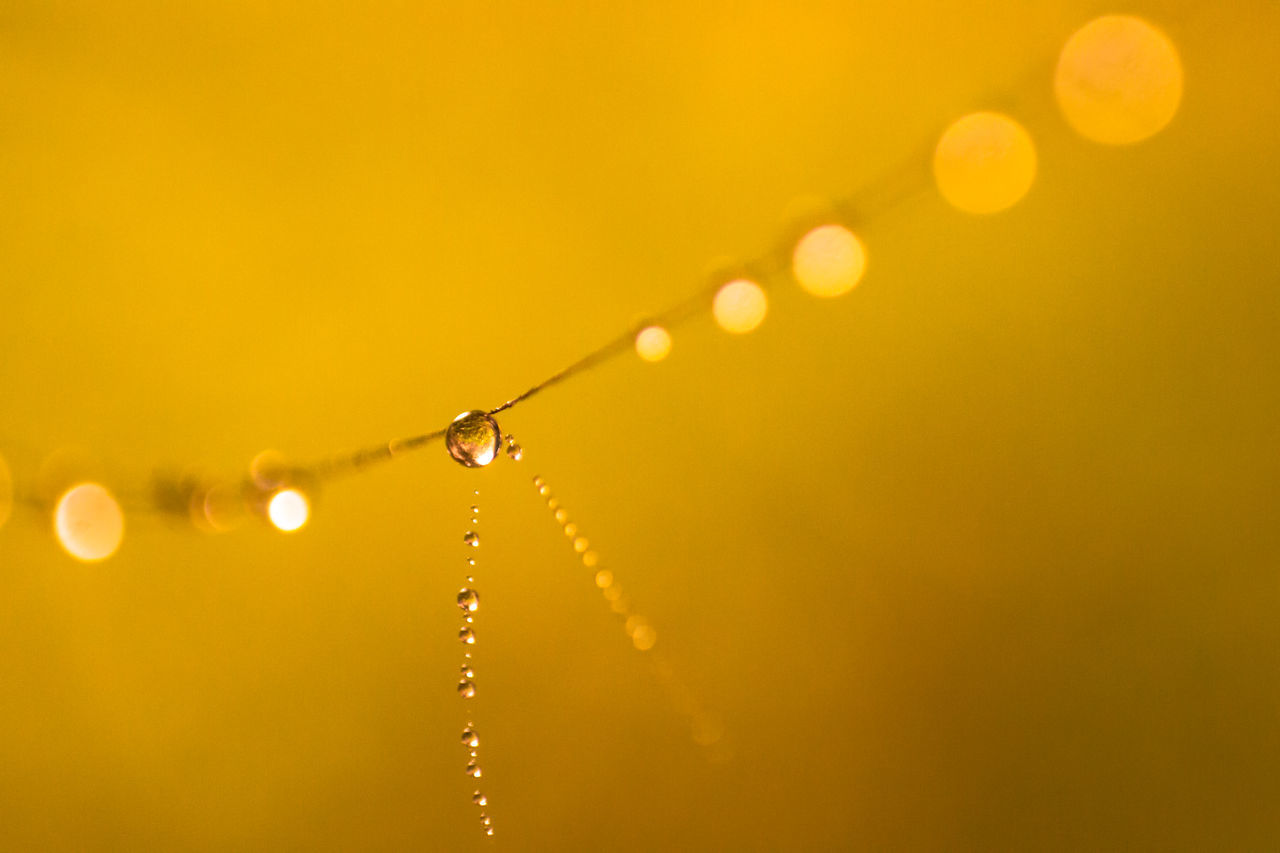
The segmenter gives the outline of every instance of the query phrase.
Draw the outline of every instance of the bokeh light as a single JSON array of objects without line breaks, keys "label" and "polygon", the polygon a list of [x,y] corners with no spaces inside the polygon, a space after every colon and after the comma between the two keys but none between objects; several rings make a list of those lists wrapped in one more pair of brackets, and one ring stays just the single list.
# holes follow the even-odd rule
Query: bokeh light
[{"label": "bokeh light", "polygon": [[859,282],[865,272],[866,262],[865,246],[853,232],[839,224],[828,224],[814,228],[801,238],[794,249],[792,261],[793,273],[800,286],[812,295],[823,297],[833,297],[845,294]]},{"label": "bokeh light", "polygon": [[672,346],[672,340],[668,330],[655,324],[644,328],[636,335],[635,344],[636,351],[641,358],[650,362],[656,362],[665,359],[670,353]]},{"label": "bokeh light", "polygon": [[650,625],[646,623],[638,626],[631,635],[631,638],[634,646],[637,650],[646,651],[653,648],[656,643],[657,637],[657,631]]},{"label": "bokeh light", "polygon": [[124,531],[124,516],[120,505],[106,488],[96,483],[81,483],[68,490],[57,502],[54,514],[54,528],[59,543],[74,558],[88,562],[103,560],[114,554],[122,542]]},{"label": "bokeh light", "polygon": [[1060,54],[1054,80],[1054,93],[1066,121],[1085,138],[1104,144],[1121,145],[1143,141],[1163,129],[1173,119],[1181,100],[1184,74],[1175,45],[1163,32],[1141,18],[1124,15],[1106,15],[1091,21],[1069,37]]},{"label": "bokeh light", "polygon": [[936,147],[933,161],[934,173],[938,189],[946,201],[961,211],[977,214],[989,214],[1007,209],[1024,197],[1032,185],[1036,171],[1036,155],[1033,142],[1025,129],[1011,118],[995,112],[976,112],[960,118],[946,129]]},{"label": "bokeh light", "polygon": [[271,497],[267,508],[269,521],[278,529],[285,532],[292,532],[298,530],[307,523],[310,512],[309,502],[304,494],[299,490],[290,488],[278,491]]},{"label": "bokeh light", "polygon": [[767,311],[767,298],[763,289],[755,282],[745,279],[736,279],[725,284],[717,291],[713,303],[713,312],[716,322],[726,331],[736,334],[743,334],[753,331],[763,322]]}]

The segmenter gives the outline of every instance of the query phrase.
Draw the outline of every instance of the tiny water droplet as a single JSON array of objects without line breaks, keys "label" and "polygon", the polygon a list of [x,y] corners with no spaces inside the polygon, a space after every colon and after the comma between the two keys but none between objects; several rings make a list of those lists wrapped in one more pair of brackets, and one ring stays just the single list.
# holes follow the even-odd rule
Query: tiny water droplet
[{"label": "tiny water droplet", "polygon": [[459,695],[463,698],[473,698],[476,693],[475,684],[468,679],[463,679],[459,681],[457,688]]},{"label": "tiny water droplet", "polygon": [[477,734],[471,727],[466,727],[461,734],[461,739],[463,744],[469,747],[474,747],[478,745],[479,741]]},{"label": "tiny water droplet", "polygon": [[474,618],[469,615],[464,617],[464,622],[468,624],[472,624],[473,623],[473,619]]},{"label": "tiny water droplet", "polygon": [[471,613],[478,610],[479,600],[478,592],[472,588],[464,587],[459,592],[456,598],[458,607],[466,613]]},{"label": "tiny water droplet", "polygon": [[478,756],[478,751],[472,748],[469,752],[469,757],[475,760]]},{"label": "tiny water droplet", "polygon": [[460,629],[458,634],[459,640],[465,644],[475,644],[475,635],[473,629],[469,627],[464,627]]},{"label": "tiny water droplet", "polygon": [[478,547],[480,542],[478,533],[474,531],[469,531],[464,534],[464,543],[472,547]]},{"label": "tiny water droplet", "polygon": [[564,525],[564,534],[571,539],[577,535],[578,530],[578,526],[571,522]]},{"label": "tiny water droplet", "polygon": [[548,509],[554,511],[560,507],[559,501],[555,498],[548,498],[547,503]]},{"label": "tiny water droplet", "polygon": [[478,805],[483,806],[487,805],[487,798],[481,791],[477,790],[472,794],[472,801]]},{"label": "tiny water droplet", "polygon": [[544,484],[538,487],[538,492],[540,495],[545,497],[549,495],[550,493],[549,487]]},{"label": "tiny water droplet", "polygon": [[544,479],[540,475],[536,475],[531,479],[535,487],[539,487],[544,485]]},{"label": "tiny water droplet", "polygon": [[486,836],[492,836],[494,835],[494,831],[492,827],[488,827],[485,831]]},{"label": "tiny water droplet", "polygon": [[514,441],[509,441],[506,447],[506,453],[509,458],[514,461],[520,461],[522,458],[522,449],[520,445]]},{"label": "tiny water droplet", "polygon": [[474,558],[468,558],[467,562],[469,566],[473,566],[477,563],[476,562]]},{"label": "tiny water droplet", "polygon": [[567,511],[561,508],[554,511],[554,516],[555,522],[563,524],[568,521],[568,515]]},{"label": "tiny water droplet", "polygon": [[[491,818],[486,815],[482,817],[482,825],[486,826],[490,826],[491,822]],[[489,830],[489,834],[491,834],[493,830]]]},{"label": "tiny water droplet", "polygon": [[474,514],[478,514],[479,510],[479,509],[478,505],[471,505],[470,507],[470,511]]},{"label": "tiny water droplet", "polygon": [[499,449],[500,431],[497,422],[484,411],[475,410],[459,414],[447,429],[445,438],[446,448],[451,457],[466,467],[484,467],[493,461]]},{"label": "tiny water droplet", "polygon": [[466,766],[465,771],[468,775],[476,778],[480,778],[482,774],[482,771],[479,765],[476,761],[470,761]]},{"label": "tiny water droplet", "polygon": [[463,664],[460,668],[461,675],[467,678],[471,678],[475,675],[472,666],[469,664]]},{"label": "tiny water droplet", "polygon": [[573,549],[578,553],[582,553],[586,551],[589,546],[588,540],[584,537],[578,537],[573,542]]}]

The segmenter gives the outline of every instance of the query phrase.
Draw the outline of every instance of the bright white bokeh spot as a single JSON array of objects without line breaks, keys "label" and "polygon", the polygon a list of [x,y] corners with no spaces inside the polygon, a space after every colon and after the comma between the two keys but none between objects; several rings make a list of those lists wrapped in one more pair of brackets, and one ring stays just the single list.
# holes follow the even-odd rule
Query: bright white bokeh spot
[{"label": "bright white bokeh spot", "polygon": [[713,313],[716,321],[724,330],[736,334],[743,334],[753,331],[762,323],[767,312],[767,300],[764,290],[755,282],[745,279],[737,279],[722,286],[715,295],[713,302]]},{"label": "bright white bokeh spot", "polygon": [[74,558],[88,562],[103,560],[114,554],[122,542],[124,531],[124,516],[120,505],[107,489],[97,483],[83,483],[70,488],[57,502],[54,513],[54,530],[60,545]]},{"label": "bright white bokeh spot", "polygon": [[672,346],[672,339],[667,330],[661,326],[653,325],[642,329],[637,335],[635,341],[635,347],[639,356],[646,361],[655,362],[665,359],[670,353]]},{"label": "bright white bokeh spot", "polygon": [[793,273],[800,286],[811,294],[822,297],[835,297],[849,292],[862,278],[866,265],[865,247],[853,232],[839,224],[828,224],[814,228],[801,238],[794,249],[792,261]]},{"label": "bright white bokeh spot", "polygon": [[272,524],[281,531],[290,532],[298,530],[307,523],[310,510],[309,503],[305,495],[296,489],[284,489],[274,494],[268,504],[268,517]]},{"label": "bright white bokeh spot", "polygon": [[1178,111],[1183,89],[1183,71],[1176,47],[1164,33],[1141,18],[1125,15],[1105,15],[1089,22],[1068,39],[1059,57],[1054,80],[1054,92],[1064,118],[1079,134],[1092,141],[1117,146],[1145,140],[1164,128]]},{"label": "bright white bokeh spot", "polygon": [[992,112],[977,112],[962,117],[948,127],[941,137],[935,150],[933,165],[937,188],[946,201],[961,211],[977,214],[995,213],[1011,207],[1027,194],[1035,178],[1037,163],[1034,145],[1027,131],[1018,123],[1007,116]]}]

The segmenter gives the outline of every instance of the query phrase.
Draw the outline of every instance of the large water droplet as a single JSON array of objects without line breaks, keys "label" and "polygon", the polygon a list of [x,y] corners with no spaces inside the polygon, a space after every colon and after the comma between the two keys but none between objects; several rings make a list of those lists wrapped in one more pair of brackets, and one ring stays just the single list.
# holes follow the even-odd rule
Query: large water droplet
[{"label": "large water droplet", "polygon": [[472,531],[467,531],[464,535],[464,543],[472,547],[478,547],[480,543],[479,533]]},{"label": "large water droplet", "polygon": [[463,588],[457,595],[457,603],[460,609],[467,613],[474,612],[478,609],[479,597],[476,590],[469,588]]},{"label": "large water droplet", "polygon": [[470,761],[466,766],[465,771],[468,775],[477,778],[481,777],[482,773],[480,766],[476,761]]},{"label": "large water droplet", "polygon": [[479,742],[478,736],[472,728],[468,727],[463,730],[461,737],[463,744],[469,747],[477,747]]},{"label": "large water droplet", "polygon": [[455,460],[467,467],[485,467],[496,458],[500,445],[501,435],[497,422],[484,411],[475,410],[460,414],[449,426],[446,433],[446,446],[449,453]]},{"label": "large water droplet", "polygon": [[468,679],[463,679],[459,681],[457,688],[459,695],[463,698],[473,698],[476,693],[475,684]]},{"label": "large water droplet", "polygon": [[459,631],[458,636],[460,641],[466,644],[475,644],[475,635],[472,628],[463,626]]}]

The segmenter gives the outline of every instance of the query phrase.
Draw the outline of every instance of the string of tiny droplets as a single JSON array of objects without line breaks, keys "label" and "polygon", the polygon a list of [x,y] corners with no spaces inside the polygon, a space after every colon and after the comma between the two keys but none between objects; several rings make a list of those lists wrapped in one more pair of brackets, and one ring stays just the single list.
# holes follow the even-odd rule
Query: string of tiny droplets
[{"label": "string of tiny droplets", "polygon": [[[635,611],[609,568],[600,568],[600,557],[558,500],[542,476],[533,476],[533,484],[538,494],[545,499],[548,510],[565,535],[573,551],[584,567],[594,570],[594,582],[612,611],[624,620],[624,629],[637,651],[649,653],[657,643],[657,631],[647,617]],[[708,710],[695,698],[692,691],[675,674],[673,669],[659,650],[650,654],[653,672],[665,689],[674,708],[688,718],[694,742],[703,747],[711,747],[721,743],[725,731],[719,715]]]},{"label": "string of tiny droplets", "polygon": [[[468,702],[476,696],[475,672],[471,647],[475,645],[476,637],[473,625],[479,606],[479,595],[474,586],[477,560],[474,556],[468,556],[467,563],[466,583],[458,592],[456,601],[463,615],[463,622],[458,635],[464,647],[463,659],[457,689],[460,697]],[[461,735],[462,746],[468,751],[465,772],[470,778],[479,779],[483,775],[479,759],[479,740],[472,715],[468,711]],[[463,541],[468,548],[475,549],[480,546],[479,521],[478,490],[473,490],[473,497],[478,501],[470,506],[471,516],[469,529],[464,534]],[[480,808],[480,824],[486,836],[494,835],[492,820],[487,811],[488,801],[487,795],[477,786],[471,796],[472,802]]]}]

